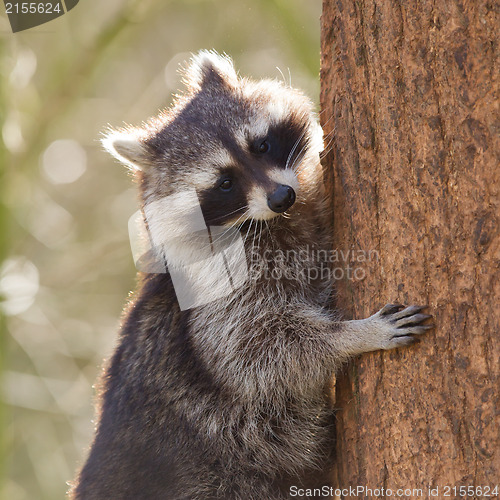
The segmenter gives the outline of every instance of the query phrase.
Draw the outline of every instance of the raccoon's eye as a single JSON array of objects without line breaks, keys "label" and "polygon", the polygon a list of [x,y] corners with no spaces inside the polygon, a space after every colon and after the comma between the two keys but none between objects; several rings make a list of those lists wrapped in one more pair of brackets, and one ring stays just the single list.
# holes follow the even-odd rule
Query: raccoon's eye
[{"label": "raccoon's eye", "polygon": [[233,186],[233,183],[231,179],[226,178],[219,183],[219,189],[221,189],[223,191],[227,192],[231,190]]},{"label": "raccoon's eye", "polygon": [[256,141],[255,142],[252,146],[252,149],[254,153],[259,154],[263,154],[267,153],[270,149],[270,145],[267,139],[260,140]]},{"label": "raccoon's eye", "polygon": [[258,145],[258,152],[261,154],[267,153],[268,152],[270,148],[269,143],[265,140]]}]

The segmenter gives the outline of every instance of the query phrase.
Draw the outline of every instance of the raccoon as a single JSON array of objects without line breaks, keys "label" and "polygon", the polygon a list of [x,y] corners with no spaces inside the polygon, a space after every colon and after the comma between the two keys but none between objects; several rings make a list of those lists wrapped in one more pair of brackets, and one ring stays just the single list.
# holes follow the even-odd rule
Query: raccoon
[{"label": "raccoon", "polygon": [[[96,435],[70,497],[79,500],[127,499],[198,500],[220,499],[269,500],[290,498],[292,488],[312,488],[331,487],[329,472],[333,462],[335,430],[330,390],[332,374],[348,359],[361,353],[410,345],[431,327],[421,307],[389,304],[367,319],[343,321],[332,305],[332,280],[325,255],[331,248],[331,218],[320,158],[324,139],[310,100],[297,90],[275,80],[254,81],[238,76],[229,57],[205,50],[193,57],[185,73],[186,89],[170,109],[141,125],[109,132],[103,142],[109,152],[132,169],[138,182],[145,226],[152,241],[148,272],[141,274],[138,289],[124,313],[118,346],[103,375]],[[181,303],[179,284],[188,287],[188,299]]]}]

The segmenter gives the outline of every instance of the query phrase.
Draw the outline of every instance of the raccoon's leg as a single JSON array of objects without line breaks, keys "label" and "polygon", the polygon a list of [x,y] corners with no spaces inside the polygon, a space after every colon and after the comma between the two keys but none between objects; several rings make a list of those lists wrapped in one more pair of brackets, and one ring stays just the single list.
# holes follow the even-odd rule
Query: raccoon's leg
[{"label": "raccoon's leg", "polygon": [[433,328],[433,325],[424,325],[423,322],[432,316],[420,312],[426,307],[413,305],[405,308],[398,304],[388,304],[375,314],[365,319],[340,322],[340,328],[335,337],[336,347],[343,355],[351,356],[377,350],[386,350],[413,344],[419,340],[418,336]]}]

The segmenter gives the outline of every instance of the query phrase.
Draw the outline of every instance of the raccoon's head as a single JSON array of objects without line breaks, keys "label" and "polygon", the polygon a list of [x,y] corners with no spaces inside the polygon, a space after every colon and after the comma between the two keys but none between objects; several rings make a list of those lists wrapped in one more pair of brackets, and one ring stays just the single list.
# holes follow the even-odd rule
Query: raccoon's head
[{"label": "raccoon's head", "polygon": [[258,220],[272,219],[289,210],[293,215],[293,205],[305,195],[310,177],[316,177],[319,169],[319,154],[323,147],[321,130],[314,115],[311,102],[300,92],[273,80],[252,81],[238,76],[230,59],[205,50],[193,58],[185,73],[186,92],[177,101],[173,107],[139,127],[111,131],[102,142],[109,152],[136,172],[139,181],[144,205],[174,194],[182,206],[182,193],[196,193],[206,225],[235,225],[251,219]]}]

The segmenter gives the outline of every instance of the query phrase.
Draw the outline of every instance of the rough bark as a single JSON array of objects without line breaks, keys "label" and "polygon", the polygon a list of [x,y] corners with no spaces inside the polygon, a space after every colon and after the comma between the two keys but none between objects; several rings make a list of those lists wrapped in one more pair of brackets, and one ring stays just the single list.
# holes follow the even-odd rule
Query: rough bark
[{"label": "rough bark", "polygon": [[[338,378],[336,386],[338,467],[335,472],[339,485],[378,488],[422,488],[422,494],[406,492],[404,498],[433,498],[427,489],[439,487],[438,498],[445,498],[445,486],[493,486],[500,482],[499,370],[500,290],[500,191],[498,93],[498,2],[455,0],[407,2],[395,0],[325,0],[322,21],[322,122],[331,144],[324,164],[334,172],[334,234],[337,249],[355,250],[360,257],[376,249],[371,262],[350,262],[364,279],[340,279],[337,283],[339,307],[356,319],[367,316],[388,302],[428,304],[437,327],[411,348],[368,354],[353,361]],[[450,498],[465,498],[459,491],[450,490]],[[374,498],[364,491],[356,498]]]}]

